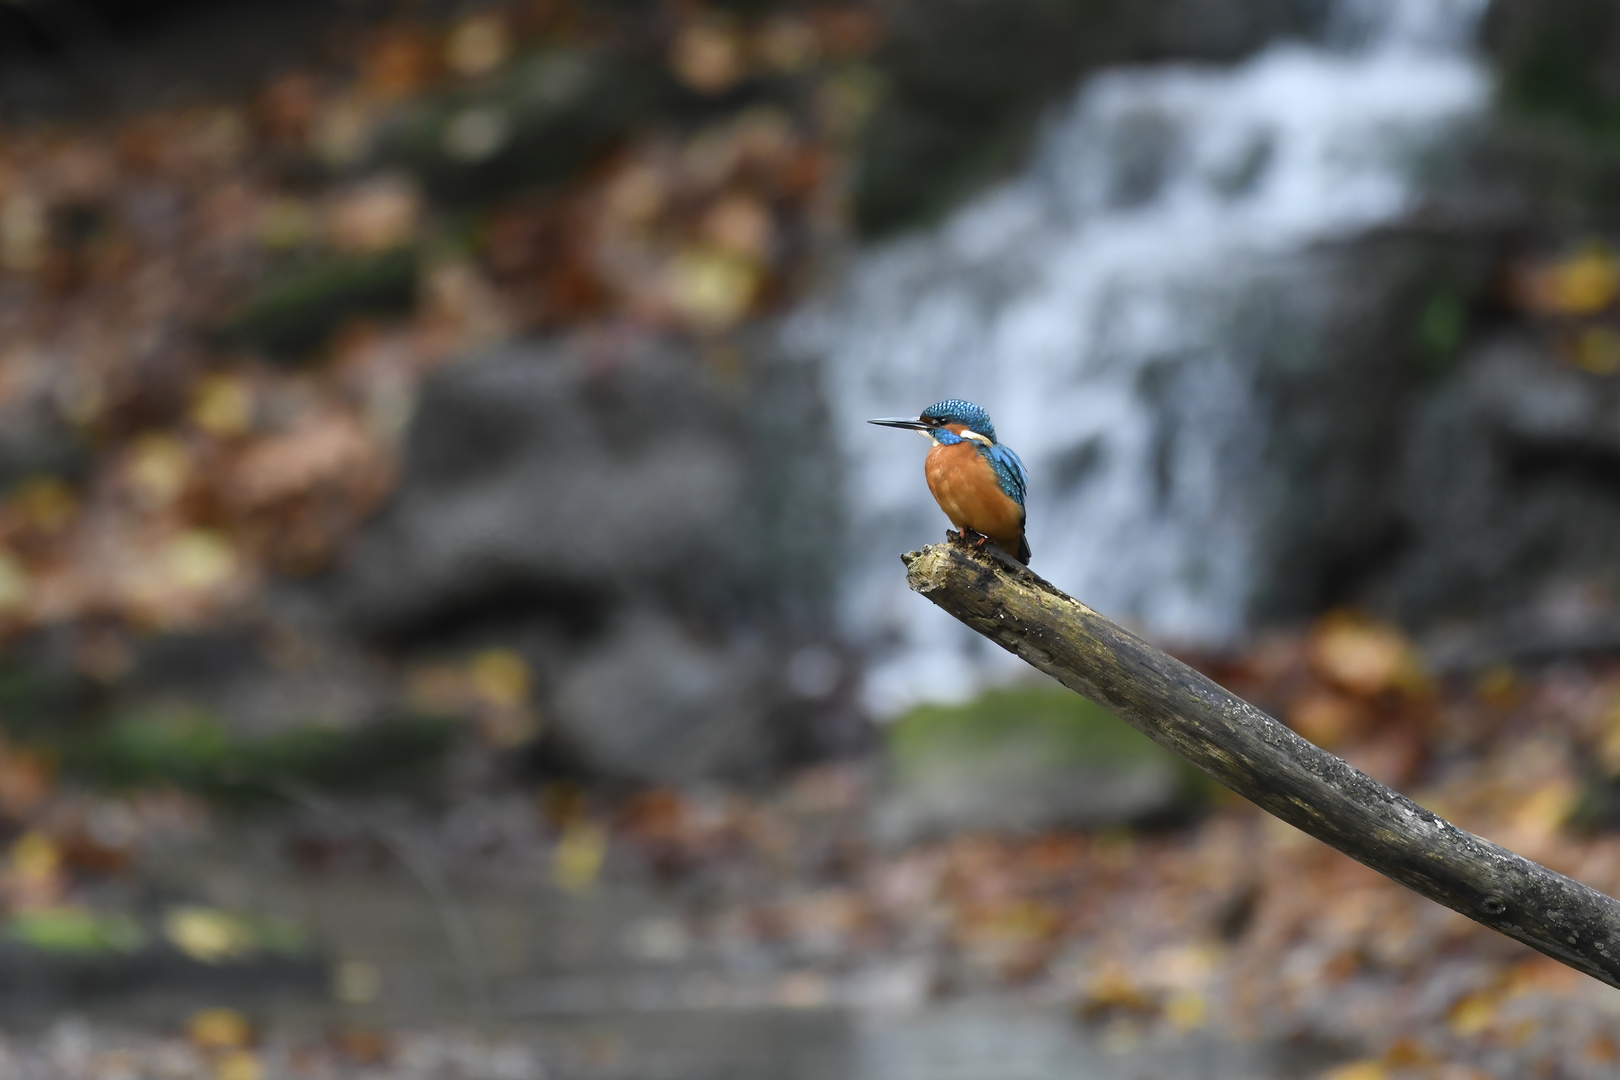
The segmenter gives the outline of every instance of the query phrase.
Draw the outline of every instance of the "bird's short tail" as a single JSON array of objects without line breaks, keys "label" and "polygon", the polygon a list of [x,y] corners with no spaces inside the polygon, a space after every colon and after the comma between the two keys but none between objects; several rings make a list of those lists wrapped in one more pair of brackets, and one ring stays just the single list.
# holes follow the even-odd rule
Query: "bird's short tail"
[{"label": "bird's short tail", "polygon": [[1029,564],[1032,554],[1029,544],[1025,536],[1020,535],[1017,551],[1015,557],[1019,562],[1025,565]]}]

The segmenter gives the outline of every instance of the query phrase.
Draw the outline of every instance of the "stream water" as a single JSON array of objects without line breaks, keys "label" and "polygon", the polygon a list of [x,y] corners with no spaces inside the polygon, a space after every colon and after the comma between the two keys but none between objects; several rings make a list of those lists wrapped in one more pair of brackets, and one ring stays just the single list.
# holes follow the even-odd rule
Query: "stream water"
[{"label": "stream water", "polygon": [[[300,870],[287,863],[274,830],[225,827],[152,852],[145,892],[286,921],[308,936],[305,958],[291,966],[263,960],[160,970],[138,964],[75,1003],[71,1016],[59,1008],[0,1007],[0,1075],[5,1073],[7,1035],[53,1047],[121,1032],[177,1033],[199,1009],[228,1005],[248,1014],[273,1043],[311,1044],[336,1031],[391,1031],[398,1070],[353,1075],[462,1077],[478,1080],[1116,1080],[1142,1076],[1289,1078],[1315,1074],[1345,1057],[1342,1047],[1249,1040],[1211,1029],[1178,1033],[1136,1023],[1078,1023],[1067,995],[957,995],[943,1004],[929,1000],[927,965],[919,957],[870,956],[857,962],[804,967],[688,935],[690,909],[637,874],[612,872],[583,892],[556,887],[534,857],[506,866],[433,875],[432,889],[390,859]],[[456,1068],[419,1068],[423,1056],[461,1060]],[[458,944],[446,915],[462,920],[470,935]],[[85,1068],[84,1076],[128,1075]]]},{"label": "stream water", "polygon": [[846,626],[868,651],[867,705],[888,716],[921,699],[962,697],[1019,669],[1016,662],[908,593],[894,555],[939,538],[946,524],[921,481],[923,442],[860,423],[961,395],[983,404],[1030,469],[1029,532],[1036,571],[1103,612],[1169,641],[1209,646],[1242,635],[1264,558],[1252,532],[1266,494],[1264,426],[1255,409],[1253,352],[1234,313],[1269,308],[1309,309],[1310,281],[1290,281],[1282,291],[1260,271],[1311,247],[1398,221],[1417,197],[1414,160],[1488,100],[1489,75],[1471,50],[1481,0],[1339,0],[1322,41],[1280,43],[1233,67],[1162,66],[1109,72],[1090,80],[1050,116],[1026,170],[927,231],[860,256],[843,289],[789,324],[789,342],[821,360],[845,466],[853,558],[841,605]]}]

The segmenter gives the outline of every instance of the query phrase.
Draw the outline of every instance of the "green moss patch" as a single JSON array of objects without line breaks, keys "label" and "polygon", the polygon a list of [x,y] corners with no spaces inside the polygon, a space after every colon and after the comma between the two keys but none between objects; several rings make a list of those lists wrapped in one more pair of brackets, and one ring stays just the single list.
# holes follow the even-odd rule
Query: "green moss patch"
[{"label": "green moss patch", "polygon": [[75,908],[52,908],[18,913],[6,920],[1,931],[5,939],[45,953],[83,955],[134,952],[147,943],[148,936],[136,920],[127,914],[110,914]]},{"label": "green moss patch", "polygon": [[961,757],[992,751],[1012,743],[1040,745],[1054,764],[1108,765],[1153,761],[1180,761],[1097,704],[1056,686],[1008,688],[989,691],[971,702],[957,705],[925,705],[912,710],[890,730],[890,744],[901,771],[917,767],[938,756]]},{"label": "green moss patch", "polygon": [[877,833],[884,842],[908,842],[936,835],[964,831],[1023,832],[1072,827],[1100,829],[1178,821],[1206,800],[1211,785],[1196,769],[1161,748],[1099,706],[1056,686],[997,689],[963,705],[918,707],[891,728],[890,743],[896,767],[893,787],[877,812]]},{"label": "green moss patch", "polygon": [[355,316],[393,314],[408,311],[416,301],[417,257],[413,250],[403,249],[370,256],[324,256],[271,280],[219,330],[221,343],[256,349],[276,358],[295,359],[316,349],[347,320]]},{"label": "green moss patch", "polygon": [[163,783],[228,800],[276,797],[290,784],[350,788],[377,784],[418,773],[441,757],[454,739],[456,724],[443,719],[416,717],[382,720],[351,729],[305,726],[255,738],[235,734],[205,711],[170,709],[135,713],[73,738],[56,749],[67,772],[100,785],[122,789]]}]

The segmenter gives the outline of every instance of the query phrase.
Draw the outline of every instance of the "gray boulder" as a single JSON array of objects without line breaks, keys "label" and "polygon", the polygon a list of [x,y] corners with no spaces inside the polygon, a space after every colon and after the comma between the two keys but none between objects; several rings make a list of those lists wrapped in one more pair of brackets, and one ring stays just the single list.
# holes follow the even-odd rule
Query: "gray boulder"
[{"label": "gray boulder", "polygon": [[1555,355],[1543,343],[1521,332],[1483,340],[1454,378],[1428,401],[1414,423],[1400,490],[1414,539],[1394,581],[1401,612],[1410,622],[1430,627],[1434,655],[1444,666],[1497,657],[1620,645],[1620,387],[1612,378],[1585,373]]},{"label": "gray boulder", "polygon": [[369,639],[405,653],[453,652],[497,642],[521,649],[535,671],[545,741],[563,757],[599,774],[660,781],[765,775],[793,755],[816,751],[818,718],[835,714],[845,679],[794,680],[792,658],[808,648],[830,650],[834,466],[812,371],[760,357],[748,376],[724,378],[681,347],[645,344],[605,357],[558,343],[509,346],[441,373],[426,385],[408,440],[402,482],[395,497],[321,592],[339,620]]},{"label": "gray boulder", "polygon": [[693,781],[716,775],[748,775],[773,758],[775,750],[760,717],[761,705],[778,696],[772,651],[757,639],[743,636],[734,640],[702,641],[662,613],[631,609],[618,616],[618,625],[605,637],[585,647],[558,683],[552,701],[574,754],[585,761],[612,766],[616,771],[673,781]]},{"label": "gray boulder", "polygon": [[1147,824],[1195,811],[1205,792],[1196,772],[1098,706],[1051,683],[990,691],[971,703],[921,706],[897,722],[889,733],[893,765],[891,783],[874,811],[874,832],[883,843],[905,844],[933,836],[968,831],[1021,833],[1068,827],[1096,829]]},{"label": "gray boulder", "polygon": [[1171,815],[1187,803],[1185,777],[1168,761],[1146,760],[1122,766],[1053,760],[1044,746],[1014,743],[979,757],[937,760],[919,775],[909,777],[880,806],[875,819],[876,835],[886,843],[904,843],[962,832],[1030,833],[1056,828],[1098,829],[1147,823]]},{"label": "gray boulder", "polygon": [[481,358],[436,377],[426,386],[407,446],[405,474],[396,500],[365,537],[345,581],[345,604],[352,619],[368,629],[386,632],[446,613],[447,609],[511,596],[511,590],[535,590],[602,604],[645,589],[707,589],[735,583],[748,538],[726,524],[746,519],[744,459],[736,411],[686,356],[647,354],[601,369],[576,352],[528,347]]}]

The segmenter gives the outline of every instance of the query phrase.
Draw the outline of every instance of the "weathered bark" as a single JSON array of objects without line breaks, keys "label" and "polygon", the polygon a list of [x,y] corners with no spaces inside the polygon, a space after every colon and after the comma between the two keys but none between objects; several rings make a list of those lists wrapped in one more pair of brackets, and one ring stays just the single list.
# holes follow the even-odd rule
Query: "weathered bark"
[{"label": "weathered bark", "polygon": [[910,586],[964,623],[1116,715],[1270,813],[1422,895],[1613,986],[1620,987],[1620,902],[1455,826],[1313,744],[1197,672],[1071,598],[1024,567],[956,539],[904,555]]}]

